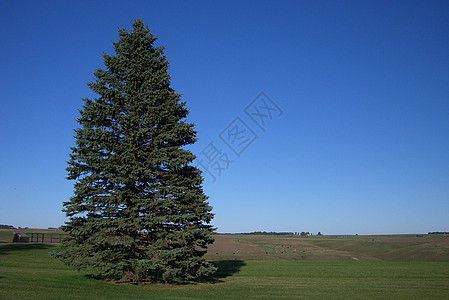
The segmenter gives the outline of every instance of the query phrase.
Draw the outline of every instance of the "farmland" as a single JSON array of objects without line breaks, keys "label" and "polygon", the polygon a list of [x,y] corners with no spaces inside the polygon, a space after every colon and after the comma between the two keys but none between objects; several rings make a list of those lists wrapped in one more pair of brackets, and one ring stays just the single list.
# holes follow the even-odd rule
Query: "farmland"
[{"label": "farmland", "polygon": [[215,244],[209,247],[208,258],[212,260],[229,259],[238,259],[245,260],[249,259],[276,260],[334,261],[399,261],[409,262],[414,261],[449,262],[449,238],[442,235],[405,235],[353,236],[320,236],[304,237],[288,236],[284,237],[274,236],[230,235],[217,235]]},{"label": "farmland", "polygon": [[422,298],[449,299],[449,238],[441,235],[359,236],[321,236],[307,237],[232,235],[217,235],[215,244],[211,245],[206,258],[219,267],[219,271],[211,278],[205,278],[189,284],[177,285],[154,284],[150,285],[115,285],[93,279],[64,265],[49,256],[48,252],[56,249],[57,245],[47,244],[22,244],[0,243],[0,299],[107,299],[119,299],[123,298],[136,299],[204,299],[219,298],[228,299],[251,298],[266,299],[281,298],[285,299],[300,298],[394,298],[399,299]]}]

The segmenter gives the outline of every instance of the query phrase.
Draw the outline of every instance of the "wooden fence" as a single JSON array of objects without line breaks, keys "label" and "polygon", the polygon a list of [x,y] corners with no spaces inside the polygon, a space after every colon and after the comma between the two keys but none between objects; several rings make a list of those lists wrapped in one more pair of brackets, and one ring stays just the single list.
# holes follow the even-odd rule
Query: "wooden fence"
[{"label": "wooden fence", "polygon": [[29,242],[32,243],[60,243],[62,239],[67,235],[65,234],[45,233],[28,233],[29,237]]}]

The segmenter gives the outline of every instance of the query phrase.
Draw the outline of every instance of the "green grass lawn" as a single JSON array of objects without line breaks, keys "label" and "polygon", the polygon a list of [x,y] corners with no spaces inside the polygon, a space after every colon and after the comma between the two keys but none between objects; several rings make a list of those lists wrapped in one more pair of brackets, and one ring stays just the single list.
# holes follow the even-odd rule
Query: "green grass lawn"
[{"label": "green grass lawn", "polygon": [[93,279],[66,266],[49,256],[48,252],[55,249],[56,245],[40,244],[6,244],[0,244],[0,299],[215,299],[240,299],[244,298],[273,299],[313,298],[318,299],[351,299],[355,298],[384,299],[449,299],[449,262],[395,262],[341,261],[337,262],[285,260],[230,260],[213,262],[221,269],[214,277],[203,282],[181,285],[115,285]]}]

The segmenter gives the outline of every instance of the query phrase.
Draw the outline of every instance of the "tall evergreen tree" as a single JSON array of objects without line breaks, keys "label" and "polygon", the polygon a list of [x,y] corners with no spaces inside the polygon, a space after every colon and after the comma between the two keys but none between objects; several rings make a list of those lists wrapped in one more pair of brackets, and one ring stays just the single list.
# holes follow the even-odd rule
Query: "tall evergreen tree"
[{"label": "tall evergreen tree", "polygon": [[60,251],[53,254],[67,264],[83,269],[100,278],[137,282],[142,280],[171,281],[190,279],[211,274],[216,269],[202,258],[208,245],[213,242],[211,221],[213,214],[201,187],[203,179],[200,171],[191,164],[195,157],[185,146],[196,142],[194,125],[184,121],[188,113],[185,104],[170,86],[168,63],[162,47],[155,47],[156,38],[142,20],[138,19],[132,23],[132,30],[119,29],[119,40],[113,43],[115,55],[103,54],[105,68],[94,71],[95,81],[88,83],[89,88],[99,96],[94,99],[84,99],[84,106],[77,121],[81,125],[75,132],[76,145],[72,147],[67,169],[68,179],[75,180],[73,197],[68,202],[64,202],[64,210],[69,219],[64,228],[69,234]]}]

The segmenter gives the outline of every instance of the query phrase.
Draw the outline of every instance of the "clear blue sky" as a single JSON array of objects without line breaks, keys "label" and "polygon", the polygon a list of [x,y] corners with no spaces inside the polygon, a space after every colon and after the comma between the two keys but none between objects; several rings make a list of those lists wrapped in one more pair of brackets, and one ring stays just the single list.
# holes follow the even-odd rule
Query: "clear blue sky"
[{"label": "clear blue sky", "polygon": [[[212,142],[231,163],[215,180],[207,175],[204,188],[216,215],[213,222],[219,232],[276,231],[307,231],[328,234],[413,233],[449,230],[449,1],[128,1],[8,1],[3,3],[0,15],[0,87],[1,93],[0,146],[0,224],[35,227],[56,227],[63,224],[62,202],[71,196],[73,182],[65,180],[65,169],[82,98],[94,96],[85,83],[93,79],[92,71],[103,66],[101,52],[112,53],[112,41],[117,40],[117,27],[129,27],[133,19],[140,16],[159,37],[157,44],[166,46],[173,88],[181,94],[191,112],[187,121],[195,122],[199,140],[191,149],[198,157]],[[283,111],[272,111],[272,119],[265,118],[265,132],[245,113],[245,107],[263,107],[252,101],[263,91]],[[226,132],[245,123],[251,144],[245,144],[245,139],[238,140],[238,156],[225,144]]]}]

